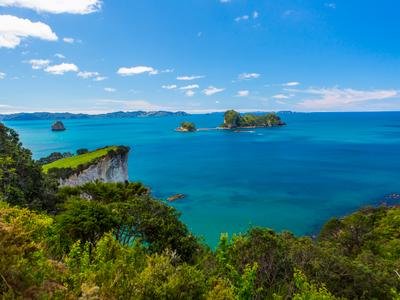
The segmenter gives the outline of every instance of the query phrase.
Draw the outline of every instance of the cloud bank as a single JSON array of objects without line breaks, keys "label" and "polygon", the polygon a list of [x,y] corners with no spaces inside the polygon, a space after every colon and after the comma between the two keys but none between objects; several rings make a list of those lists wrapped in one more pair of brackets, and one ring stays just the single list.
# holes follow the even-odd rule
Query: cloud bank
[{"label": "cloud bank", "polygon": [[9,15],[0,15],[0,47],[9,48],[14,48],[20,45],[22,39],[30,37],[37,38],[42,40],[53,41],[57,41],[58,37],[57,36],[48,25],[41,22],[33,22],[28,19],[24,19]]},{"label": "cloud bank", "polygon": [[99,0],[0,0],[0,6],[7,7],[13,7],[26,8],[34,10],[38,12],[43,12],[57,14],[67,13],[72,14],[89,14],[97,11],[101,9],[102,2]]}]

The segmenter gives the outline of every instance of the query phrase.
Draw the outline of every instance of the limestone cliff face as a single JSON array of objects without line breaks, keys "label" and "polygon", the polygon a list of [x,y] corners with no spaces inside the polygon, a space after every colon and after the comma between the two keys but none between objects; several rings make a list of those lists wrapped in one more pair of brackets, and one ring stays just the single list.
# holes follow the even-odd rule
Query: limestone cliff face
[{"label": "limestone cliff face", "polygon": [[71,175],[67,178],[60,179],[60,186],[75,186],[82,185],[89,182],[93,182],[97,180],[110,183],[115,182],[123,182],[128,181],[128,151],[124,152],[120,152],[111,154],[104,157],[100,159],[95,163],[89,166],[85,169]]}]

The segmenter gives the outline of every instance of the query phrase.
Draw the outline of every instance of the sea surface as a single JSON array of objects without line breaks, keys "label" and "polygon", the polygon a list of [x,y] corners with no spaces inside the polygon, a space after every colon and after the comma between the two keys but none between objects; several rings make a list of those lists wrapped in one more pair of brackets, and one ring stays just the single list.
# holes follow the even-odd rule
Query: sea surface
[{"label": "sea surface", "polygon": [[19,132],[23,145],[32,150],[35,158],[43,157],[55,151],[74,151],[79,148],[94,149],[108,145],[127,145],[131,147],[129,162],[129,173],[131,181],[140,181],[151,187],[154,195],[163,199],[178,193],[187,194],[186,198],[178,200],[172,204],[182,213],[182,219],[196,235],[201,237],[212,246],[216,246],[221,232],[236,233],[243,232],[253,226],[265,226],[279,231],[290,230],[297,235],[316,234],[324,222],[335,216],[342,216],[363,206],[383,202],[387,194],[400,193],[400,112],[381,113],[301,113],[280,115],[288,125],[280,128],[266,128],[236,132],[221,130],[202,131],[195,133],[180,133],[173,130],[183,121],[194,121],[198,127],[212,128],[222,123],[223,115],[217,114],[151,118],[72,120],[65,120],[66,132],[53,132],[49,129],[53,121],[18,121],[5,123]]}]

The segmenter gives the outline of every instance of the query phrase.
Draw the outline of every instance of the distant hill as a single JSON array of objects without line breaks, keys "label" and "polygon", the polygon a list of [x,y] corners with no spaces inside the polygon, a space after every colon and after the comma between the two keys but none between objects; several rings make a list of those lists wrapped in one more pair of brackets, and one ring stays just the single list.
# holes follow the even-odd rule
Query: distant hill
[{"label": "distant hill", "polygon": [[176,112],[162,111],[137,111],[127,112],[120,111],[116,112],[92,115],[88,114],[59,113],[42,112],[26,113],[20,113],[4,115],[0,115],[0,121],[12,121],[35,120],[54,120],[77,119],[86,119],[109,118],[125,118],[148,117],[153,117],[176,116],[184,116],[189,115],[185,112],[181,111]]}]

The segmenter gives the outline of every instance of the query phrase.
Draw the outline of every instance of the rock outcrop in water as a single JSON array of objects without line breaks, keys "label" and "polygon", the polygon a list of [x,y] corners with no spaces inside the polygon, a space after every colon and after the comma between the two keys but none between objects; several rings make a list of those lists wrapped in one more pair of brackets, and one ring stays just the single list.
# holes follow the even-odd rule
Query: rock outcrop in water
[{"label": "rock outcrop in water", "polygon": [[175,131],[182,132],[193,132],[197,131],[195,124],[191,122],[182,122],[180,127],[176,128]]},{"label": "rock outcrop in water", "polygon": [[65,131],[66,129],[64,125],[61,121],[57,121],[52,125],[51,130],[54,131]]}]

